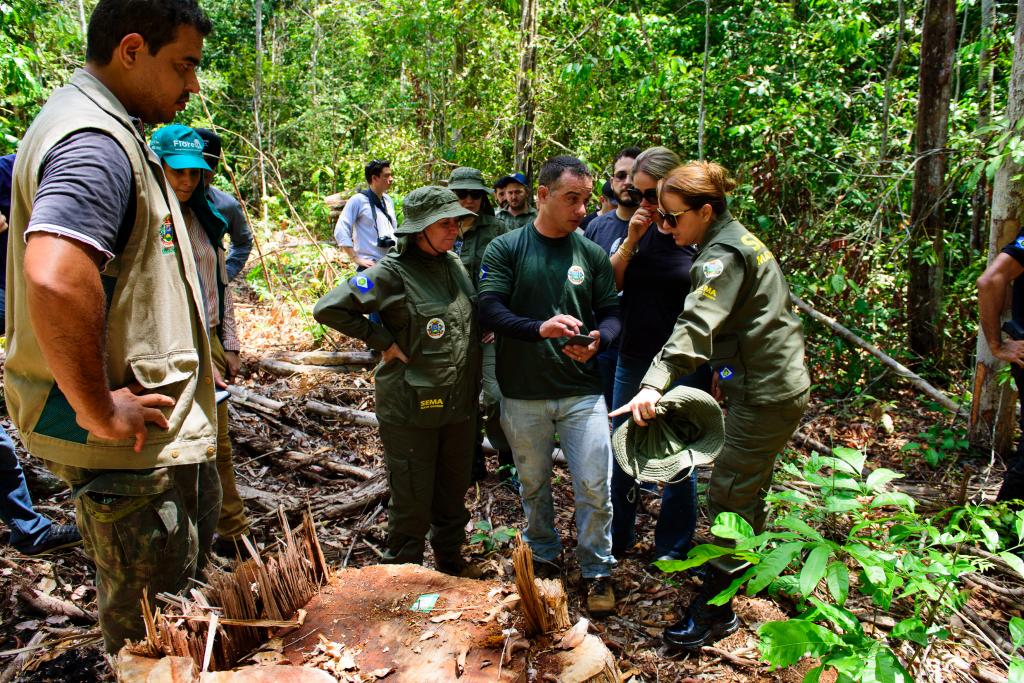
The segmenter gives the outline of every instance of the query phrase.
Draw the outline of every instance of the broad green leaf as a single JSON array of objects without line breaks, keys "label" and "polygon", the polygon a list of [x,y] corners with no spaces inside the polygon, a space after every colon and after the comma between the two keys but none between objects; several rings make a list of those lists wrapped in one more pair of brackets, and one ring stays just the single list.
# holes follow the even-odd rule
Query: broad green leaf
[{"label": "broad green leaf", "polygon": [[904,477],[904,475],[896,472],[887,468],[878,468],[869,475],[865,483],[866,490],[870,492],[878,491],[883,486],[896,479]]},{"label": "broad green leaf", "polygon": [[1015,649],[1020,647],[1024,642],[1024,619],[1017,617],[1011,617],[1009,624],[1009,628],[1011,639]]},{"label": "broad green leaf", "polygon": [[903,508],[913,512],[916,506],[916,500],[910,496],[904,493],[895,491],[888,491],[875,496],[870,505],[871,508],[877,508],[889,506],[893,506]]},{"label": "broad green leaf", "polygon": [[717,595],[708,600],[708,604],[719,606],[726,604],[739,590],[748,579],[753,576],[756,571],[756,567],[750,567],[741,575],[732,581],[728,587]]},{"label": "broad green leaf", "polygon": [[860,679],[864,683],[911,683],[912,679],[896,657],[891,651],[883,647],[879,647],[868,656],[865,662],[865,666]]},{"label": "broad green leaf", "polygon": [[735,540],[745,539],[755,535],[753,529],[748,522],[739,515],[731,512],[723,512],[716,517],[715,521],[710,530],[712,534],[720,538]]},{"label": "broad green leaf", "polygon": [[1008,679],[1008,683],[1024,683],[1024,659],[1016,658],[1010,662]]},{"label": "broad green leaf", "polygon": [[1007,551],[998,553],[998,557],[1016,571],[1020,576],[1024,577],[1024,559],[1014,553]]},{"label": "broad green leaf", "polygon": [[847,567],[842,562],[833,562],[828,567],[826,571],[826,582],[830,593],[838,605],[842,607],[845,603],[849,592],[849,573]]},{"label": "broad green leaf", "polygon": [[837,496],[827,496],[824,501],[825,505],[825,511],[831,513],[837,513],[850,512],[862,508],[862,503],[853,498],[844,498]]},{"label": "broad green leaf", "polygon": [[[863,630],[857,617],[852,613],[842,608],[823,601],[813,596],[809,600],[815,607],[816,612],[843,630],[845,634],[859,635],[863,635]],[[817,620],[810,617],[804,617],[810,620]]]},{"label": "broad green leaf", "polygon": [[829,652],[835,647],[842,645],[842,641],[836,634],[814,623],[797,619],[792,619],[785,621],[766,622],[757,630],[760,641],[758,645],[763,659],[774,667],[785,667],[793,665],[805,657],[819,657]]},{"label": "broad green leaf", "polygon": [[893,628],[892,633],[894,637],[913,642],[927,647],[928,641],[926,629],[920,618],[913,617],[901,621]]},{"label": "broad green leaf", "polygon": [[825,574],[827,564],[832,552],[831,548],[826,544],[819,544],[814,547],[808,555],[803,568],[800,573],[800,592],[805,597],[811,594]]},{"label": "broad green leaf", "polygon": [[833,449],[833,453],[840,461],[846,465],[845,470],[851,474],[860,475],[863,469],[866,458],[866,455],[860,450],[844,447],[837,447]]},{"label": "broad green leaf", "polygon": [[783,543],[765,556],[757,567],[756,571],[747,588],[748,594],[754,595],[766,587],[773,580],[786,569],[791,562],[802,550],[805,544],[801,542]]},{"label": "broad green leaf", "polygon": [[685,560],[663,560],[655,562],[654,565],[666,573],[680,572],[703,564],[710,560],[715,558],[734,554],[734,549],[711,544],[703,544],[695,547],[690,550]]},{"label": "broad green leaf", "polygon": [[806,673],[803,679],[803,683],[817,683],[819,682],[824,671],[824,665],[819,665]]},{"label": "broad green leaf", "polygon": [[794,515],[789,515],[777,521],[777,525],[784,528],[790,529],[812,540],[820,542],[824,540],[821,534],[805,522]]}]

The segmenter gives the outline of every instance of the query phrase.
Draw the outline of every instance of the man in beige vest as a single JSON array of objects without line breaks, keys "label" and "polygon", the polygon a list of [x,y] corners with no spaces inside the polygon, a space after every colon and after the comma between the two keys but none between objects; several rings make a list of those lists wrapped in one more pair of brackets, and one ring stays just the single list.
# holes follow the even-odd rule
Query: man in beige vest
[{"label": "man in beige vest", "polygon": [[115,652],[127,638],[140,639],[145,633],[138,604],[145,589],[152,601],[160,591],[179,592],[202,569],[219,512],[220,492],[215,465],[216,412],[209,341],[205,329],[195,263],[179,206],[141,132],[143,124],[170,121],[199,87],[195,73],[211,23],[193,0],[99,0],[88,26],[86,65],[52,95],[22,140],[14,171],[6,317],[9,344],[4,376],[8,407],[27,449],[71,486],[87,553],[95,561],[100,623],[107,649]]}]

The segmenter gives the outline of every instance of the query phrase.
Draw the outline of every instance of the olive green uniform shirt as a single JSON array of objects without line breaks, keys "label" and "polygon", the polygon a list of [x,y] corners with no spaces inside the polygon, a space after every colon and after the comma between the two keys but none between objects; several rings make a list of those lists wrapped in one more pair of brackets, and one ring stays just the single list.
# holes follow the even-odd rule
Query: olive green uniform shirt
[{"label": "olive green uniform shirt", "polygon": [[456,243],[453,249],[459,256],[474,285],[477,286],[481,266],[486,248],[496,237],[506,233],[508,229],[504,223],[494,216],[480,215],[477,219],[472,228],[468,229]]},{"label": "olive green uniform shirt", "polygon": [[504,209],[500,210],[496,217],[506,225],[508,231],[510,231],[523,227],[532,223],[537,216],[537,210],[532,207],[528,207],[524,212],[518,215],[514,216]]},{"label": "olive green uniform shirt", "polygon": [[655,358],[641,384],[663,391],[678,377],[690,374],[702,363],[709,362],[719,374],[719,386],[726,398],[753,404],[777,403],[795,397],[808,389],[810,381],[804,362],[804,344],[801,323],[791,306],[788,285],[774,256],[761,241],[725,212],[709,227],[691,271],[691,290],[670,338]]},{"label": "olive green uniform shirt", "polygon": [[[480,338],[476,316],[474,287],[457,256],[451,252],[438,256],[426,255],[408,237],[401,252],[391,252],[373,266],[342,283],[318,301],[313,313],[317,320],[345,334],[362,340],[375,350],[384,351],[395,342],[408,358],[408,364],[394,359],[378,368],[375,376],[377,416],[383,422],[413,427],[431,428],[459,422],[476,416],[480,383]],[[372,322],[364,314],[378,312],[383,323]]]}]

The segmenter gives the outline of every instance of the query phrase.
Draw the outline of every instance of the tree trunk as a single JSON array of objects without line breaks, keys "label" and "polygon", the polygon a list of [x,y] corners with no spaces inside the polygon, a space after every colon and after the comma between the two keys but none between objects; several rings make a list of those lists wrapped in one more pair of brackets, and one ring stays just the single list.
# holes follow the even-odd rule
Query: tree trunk
[{"label": "tree trunk", "polygon": [[262,220],[267,222],[267,204],[264,198],[267,196],[267,190],[265,161],[263,147],[263,130],[260,111],[262,104],[263,33],[263,0],[254,0],[255,18],[255,68],[253,90],[253,107],[259,174],[259,186],[255,189],[259,192]]},{"label": "tree trunk", "polygon": [[532,186],[533,174],[533,160],[535,105],[535,76],[537,33],[537,0],[522,0],[522,8],[519,49],[520,55],[520,64],[517,91],[517,120],[515,132],[515,161],[514,168],[524,173],[528,181]]},{"label": "tree trunk", "polygon": [[[973,400],[969,432],[972,443],[979,446],[990,444],[994,452],[1006,457],[1011,451],[1016,401],[1015,391],[1010,384],[1000,386],[994,379],[1003,363],[992,356],[983,333],[979,326],[977,345],[977,358]],[[989,238],[989,263],[993,260],[1001,248],[1011,241],[1019,231],[1023,184],[1017,178],[1023,170],[1008,157],[996,174],[993,184],[993,189]],[[1014,130],[1024,113],[1024,16],[1024,0],[1019,0],[1015,32],[1015,46],[1007,104],[1007,127]]]},{"label": "tree trunk", "polygon": [[953,54],[956,40],[956,0],[927,0],[923,25],[919,79],[919,102],[916,127],[916,164],[911,206],[911,234],[908,267],[910,274],[907,301],[910,349],[921,357],[939,359],[942,352],[942,317],[941,302],[943,286],[944,253],[943,236],[946,154]]},{"label": "tree trunk", "polygon": [[[994,0],[982,0],[981,15],[981,50],[979,58],[977,94],[978,110],[979,109],[977,127],[981,130],[989,124],[992,111],[992,52],[994,9]],[[988,203],[988,180],[986,174],[981,174],[972,197],[971,228],[971,246],[973,250],[981,251],[986,245],[982,229],[986,222]],[[984,143],[988,143],[990,136],[985,136]]]}]

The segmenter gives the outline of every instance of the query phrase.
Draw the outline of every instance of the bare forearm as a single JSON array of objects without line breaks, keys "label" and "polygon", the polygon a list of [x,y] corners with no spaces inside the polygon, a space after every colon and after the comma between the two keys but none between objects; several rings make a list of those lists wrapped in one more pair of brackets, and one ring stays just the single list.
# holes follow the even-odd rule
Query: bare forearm
[{"label": "bare forearm", "polygon": [[994,350],[1000,346],[1001,342],[1000,319],[1005,306],[1006,284],[999,282],[990,282],[979,286],[979,310],[980,324],[989,348]]},{"label": "bare forearm", "polygon": [[105,354],[105,299],[95,258],[73,241],[52,235],[31,234],[25,252],[25,275],[26,299],[31,323],[42,353],[58,385],[77,414],[89,420],[105,420],[114,410],[107,380]]}]

